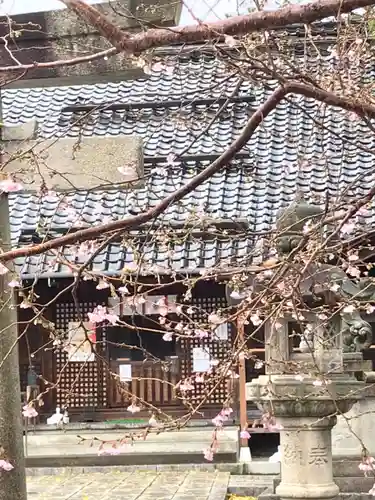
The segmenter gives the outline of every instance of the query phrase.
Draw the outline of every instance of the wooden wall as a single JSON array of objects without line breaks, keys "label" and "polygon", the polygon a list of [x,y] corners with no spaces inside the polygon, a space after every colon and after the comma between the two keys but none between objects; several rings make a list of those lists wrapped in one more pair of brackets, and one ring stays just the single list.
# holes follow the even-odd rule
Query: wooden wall
[{"label": "wooden wall", "polygon": [[[126,395],[129,390],[144,398],[154,406],[183,406],[183,402],[171,388],[179,379],[192,376],[192,349],[197,346],[208,344],[205,340],[190,339],[181,341],[176,348],[178,359],[179,373],[165,373],[159,363],[132,362],[134,378],[129,386],[119,387],[117,382],[109,373],[113,368],[105,342],[107,333],[106,328],[99,328],[97,334],[97,341],[104,342],[98,349],[97,361],[90,363],[78,363],[68,362],[67,355],[59,349],[55,350],[48,332],[40,325],[29,324],[31,313],[27,310],[21,310],[20,321],[20,369],[23,389],[26,384],[27,369],[31,360],[46,382],[42,384],[41,389],[46,391],[44,412],[50,415],[56,405],[65,406],[82,414],[95,408],[95,411],[128,407],[130,400]],[[46,310],[46,316],[55,323],[56,328],[63,331],[67,329],[68,323],[79,319],[70,291],[62,292],[71,282],[67,280],[40,280],[36,289],[39,304],[51,304]],[[210,312],[220,307],[226,307],[224,286],[206,280],[195,287],[191,302],[196,312],[194,319],[198,321],[204,318],[204,311]],[[97,291],[94,283],[88,281],[81,284],[77,293],[81,311],[84,316],[98,304],[105,304],[108,297],[108,290]],[[208,397],[209,404],[218,406],[223,403],[227,396],[228,387],[226,382],[221,382]],[[210,342],[209,348],[213,357],[219,358],[225,355],[231,344],[230,337],[227,341]],[[198,404],[210,389],[204,384],[197,384],[192,394],[193,401]],[[163,291],[158,290],[157,294],[180,294],[184,292],[184,287],[167,285]],[[54,300],[58,294],[58,300]]]}]

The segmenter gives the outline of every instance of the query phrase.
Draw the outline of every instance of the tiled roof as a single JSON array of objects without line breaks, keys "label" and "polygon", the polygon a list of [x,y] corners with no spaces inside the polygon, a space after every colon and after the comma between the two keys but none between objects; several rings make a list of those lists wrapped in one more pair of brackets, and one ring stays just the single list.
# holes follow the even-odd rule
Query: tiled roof
[{"label": "tiled roof", "polygon": [[[205,155],[219,155],[238,135],[252,112],[267,96],[267,91],[248,82],[242,84],[238,95],[246,98],[246,102],[232,102],[207,133],[194,142],[194,138],[204,129],[219,109],[220,104],[191,104],[180,107],[155,107],[155,101],[209,99],[230,96],[237,82],[237,77],[228,77],[228,68],[211,56],[189,57],[181,60],[172,72],[154,71],[150,79],[103,85],[3,91],[3,109],[5,121],[9,125],[35,118],[39,121],[39,137],[55,135],[77,136],[79,130],[85,135],[100,135],[139,134],[145,139],[146,173],[151,175],[145,187],[132,194],[124,191],[101,193],[76,193],[69,201],[82,225],[100,223],[104,218],[117,219],[152,206],[186,182],[210,162],[202,159]],[[375,138],[364,122],[352,119],[349,114],[333,108],[325,108],[313,100],[294,96],[282,102],[253,136],[239,159],[198,188],[178,204],[171,206],[162,217],[164,221],[183,221],[191,217],[191,211],[204,208],[212,217],[230,219],[246,218],[249,224],[249,231],[266,231],[272,228],[278,209],[289,204],[298,192],[304,193],[307,198],[324,200],[327,193],[332,198],[354,183],[346,195],[362,195],[375,180],[375,166],[373,153]],[[42,202],[34,195],[24,193],[11,198],[11,224],[13,244],[24,244],[27,239],[24,233],[43,225],[60,229],[71,225],[68,212],[57,212],[58,200],[46,198]],[[81,121],[81,127],[71,125],[83,114],[61,111],[65,106],[104,103],[144,103],[144,107],[128,110],[98,110],[91,113],[89,119]],[[117,262],[126,261],[125,250],[116,244],[98,259],[97,268],[108,271],[122,268]],[[176,252],[174,257],[180,268],[195,260],[194,245],[187,243],[187,247]],[[201,243],[198,267],[209,266],[215,241]],[[179,154],[192,144],[185,153],[189,158],[165,170],[165,157],[170,153]],[[37,257],[19,264],[24,274],[35,273]],[[231,261],[237,257],[237,246],[249,248],[249,240],[247,235],[232,245]],[[367,218],[366,223],[374,224],[375,210]],[[151,262],[161,260],[150,250]],[[218,251],[216,260],[220,260],[222,251]]]}]

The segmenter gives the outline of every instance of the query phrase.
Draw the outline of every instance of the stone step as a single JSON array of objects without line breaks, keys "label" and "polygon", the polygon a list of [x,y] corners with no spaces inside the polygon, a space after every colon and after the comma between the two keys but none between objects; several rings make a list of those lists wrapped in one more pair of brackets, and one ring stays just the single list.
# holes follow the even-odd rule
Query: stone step
[{"label": "stone step", "polygon": [[[369,493],[341,493],[334,499],[337,500],[373,500],[373,496],[368,494]],[[258,500],[280,500],[280,497],[278,495],[270,493],[266,491],[259,495]]]},{"label": "stone step", "polygon": [[364,477],[362,474],[362,477],[338,477],[334,478],[335,483],[339,486],[341,493],[367,493],[373,486],[375,481],[374,477]]},{"label": "stone step", "polygon": [[271,475],[254,475],[251,474],[247,475],[231,475],[228,486],[228,493],[243,496],[250,496],[257,497],[261,494],[266,490],[273,491],[273,487],[275,476]]},{"label": "stone step", "polygon": [[[352,477],[348,476],[344,477],[342,476],[338,477],[334,477],[334,481],[338,486],[340,490],[340,493],[367,493],[373,486],[375,481],[374,477],[364,477],[363,472],[361,477],[356,476]],[[277,486],[280,482],[280,477],[278,477],[273,479],[273,487],[272,491],[274,492]]]},{"label": "stone step", "polygon": [[347,459],[337,460],[333,459],[333,473],[334,477],[363,477],[363,473],[358,467],[361,462],[361,457],[357,457],[359,458]]},{"label": "stone step", "polygon": [[[273,494],[277,486],[280,482],[280,477],[261,475],[232,475],[229,482],[228,493],[245,496],[250,496],[257,497],[260,495],[266,495]],[[333,479],[340,489],[340,493],[344,494],[345,493],[367,494],[374,484],[374,477],[364,477],[362,473],[362,477],[337,477]]]},{"label": "stone step", "polygon": [[[205,464],[206,462],[202,452],[177,452],[161,453],[140,453],[100,456],[97,454],[83,454],[79,456],[69,454],[59,455],[55,454],[27,456],[26,461],[26,467],[31,468],[85,467],[94,466],[98,467],[136,465],[140,466],[145,465],[176,464]],[[237,452],[218,452],[215,456],[215,463],[235,463],[237,460]]]}]

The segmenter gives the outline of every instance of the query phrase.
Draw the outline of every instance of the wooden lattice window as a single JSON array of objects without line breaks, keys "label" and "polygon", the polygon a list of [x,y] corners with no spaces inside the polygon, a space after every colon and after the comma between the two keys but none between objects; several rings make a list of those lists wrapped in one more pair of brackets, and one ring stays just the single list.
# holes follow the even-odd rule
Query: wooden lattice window
[{"label": "wooden lattice window", "polygon": [[[181,339],[181,346],[182,350],[185,354],[181,361],[181,373],[183,379],[194,375],[193,368],[193,349],[196,347],[202,347],[209,352],[210,358],[220,361],[226,358],[231,345],[231,325],[228,323],[228,336],[227,340],[212,340],[211,338],[203,339],[194,338],[190,339]],[[192,305],[195,311],[191,319],[199,323],[207,323],[207,314],[227,307],[227,303],[225,297],[196,297],[192,299]],[[218,386],[206,400],[207,404],[221,404],[225,402],[228,395],[228,384],[226,380],[222,380]],[[188,396],[195,402],[201,401],[205,393],[210,392],[215,385],[213,382],[209,383],[194,383],[195,389]]]},{"label": "wooden lattice window", "polygon": [[[73,362],[68,360],[68,355],[64,351],[58,350],[55,356],[56,378],[58,382],[57,389],[57,405],[63,407],[87,409],[92,408],[105,407],[107,403],[107,383],[105,374],[102,363],[96,359],[92,362]],[[69,327],[70,322],[78,321],[78,317],[77,312],[73,303],[58,303],[56,306],[56,328],[62,332],[67,332]],[[80,303],[81,314],[87,322],[87,313],[93,310],[97,304],[93,302]],[[97,331],[97,341],[103,341],[105,341],[106,335],[105,328],[102,328]]]}]

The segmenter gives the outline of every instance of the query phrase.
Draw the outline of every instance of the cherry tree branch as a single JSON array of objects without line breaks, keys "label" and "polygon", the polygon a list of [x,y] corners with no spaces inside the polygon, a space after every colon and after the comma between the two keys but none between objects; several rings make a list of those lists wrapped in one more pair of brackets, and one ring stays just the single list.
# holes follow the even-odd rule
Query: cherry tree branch
[{"label": "cherry tree branch", "polygon": [[197,187],[230,162],[240,150],[244,147],[263,120],[277,105],[285,95],[286,92],[284,87],[278,87],[264,103],[257,110],[248,121],[242,132],[226,151],[200,173],[183,186],[170,195],[166,197],[156,206],[138,215],[103,225],[77,231],[73,233],[48,241],[35,245],[16,249],[0,254],[0,260],[4,262],[11,260],[17,257],[36,255],[55,248],[74,243],[93,239],[112,231],[123,230],[138,227],[148,222],[161,214],[172,204],[180,200]]},{"label": "cherry tree branch", "polygon": [[221,21],[171,28],[156,28],[132,35],[128,32],[124,32],[107,17],[91,5],[86,4],[83,0],[61,0],[67,7],[73,11],[82,19],[97,29],[99,33],[103,36],[119,50],[132,54],[137,54],[149,49],[179,43],[202,42],[225,35],[242,35],[264,29],[275,29],[298,23],[308,24],[328,17],[350,12],[356,9],[373,5],[375,0],[319,0],[303,5],[289,5],[276,11],[257,11],[247,15],[235,16]]},{"label": "cherry tree branch", "polygon": [[224,35],[241,35],[264,29],[271,29],[285,27],[294,23],[302,23],[306,24],[323,19],[330,16],[336,16],[340,13],[348,13],[355,9],[375,5],[375,0],[319,0],[303,5],[290,5],[273,12],[259,11],[246,15],[236,16],[220,21],[180,27],[168,28],[151,28],[144,32],[133,34],[123,31],[108,18],[94,7],[81,0],[60,0],[79,17],[97,29],[100,34],[112,43],[113,47],[94,54],[63,60],[6,66],[0,67],[0,73],[71,66],[112,56],[122,51],[131,54],[138,54],[149,49],[180,43],[197,42],[205,42],[210,39],[216,39]]},{"label": "cherry tree branch", "polygon": [[[23,72],[22,76],[24,76],[25,72],[32,70],[41,69],[46,69],[70,66],[91,62],[103,58],[107,58],[116,54],[120,51],[114,47],[107,49],[96,53],[64,60],[60,60],[48,62],[34,62],[30,64],[22,64],[10,66],[0,66],[0,73],[20,72],[21,71]],[[7,82],[8,84],[11,82]]]},{"label": "cherry tree branch", "polygon": [[201,172],[183,186],[170,195],[166,197],[157,205],[138,215],[98,226],[80,230],[36,245],[19,248],[0,254],[0,262],[6,262],[16,258],[35,255],[67,245],[94,239],[113,231],[135,229],[164,213],[169,206],[178,201],[195,189],[230,162],[235,156],[248,142],[257,128],[263,121],[276,107],[287,94],[294,93],[315,99],[328,105],[336,106],[348,111],[355,112],[360,116],[375,119],[375,106],[359,102],[347,97],[339,96],[327,91],[297,82],[292,82],[283,86],[279,86],[255,112],[250,118],[239,136],[228,148],[225,152]]}]

